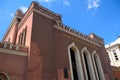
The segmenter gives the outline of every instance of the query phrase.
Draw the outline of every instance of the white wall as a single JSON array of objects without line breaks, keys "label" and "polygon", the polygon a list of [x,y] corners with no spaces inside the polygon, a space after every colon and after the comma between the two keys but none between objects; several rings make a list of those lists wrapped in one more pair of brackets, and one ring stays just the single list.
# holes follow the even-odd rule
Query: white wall
[{"label": "white wall", "polygon": [[[116,45],[108,47],[107,49],[106,47],[106,50],[110,59],[110,64],[113,66],[120,67],[120,50],[119,45],[116,44]],[[117,61],[114,53],[114,51],[115,51],[118,58],[118,59]]]}]

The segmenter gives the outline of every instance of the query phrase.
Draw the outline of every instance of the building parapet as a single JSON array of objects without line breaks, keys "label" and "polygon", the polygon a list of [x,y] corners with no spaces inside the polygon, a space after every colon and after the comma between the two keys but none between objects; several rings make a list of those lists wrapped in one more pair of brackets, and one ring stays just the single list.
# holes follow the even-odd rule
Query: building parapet
[{"label": "building parapet", "polygon": [[[86,35],[85,34],[81,33],[79,31],[76,31],[75,29],[71,29],[69,26],[66,26],[62,23],[60,21],[57,21],[56,24],[59,27],[64,29],[75,34],[87,40],[88,41],[92,42],[93,43],[98,45],[100,45],[101,42],[104,44],[102,39],[101,40],[99,40],[93,37],[94,38],[90,37],[90,36]],[[102,40],[102,41],[101,41]]]},{"label": "building parapet", "polygon": [[0,42],[0,48],[12,50],[23,52],[28,53],[28,47],[19,45],[13,45],[12,43],[5,41],[4,42]]},{"label": "building parapet", "polygon": [[56,20],[62,21],[61,20],[61,16],[60,15],[53,12],[54,11],[49,10],[46,8],[40,5],[38,2],[34,1],[32,3],[35,9],[43,13],[44,14],[45,14],[55,19]]}]

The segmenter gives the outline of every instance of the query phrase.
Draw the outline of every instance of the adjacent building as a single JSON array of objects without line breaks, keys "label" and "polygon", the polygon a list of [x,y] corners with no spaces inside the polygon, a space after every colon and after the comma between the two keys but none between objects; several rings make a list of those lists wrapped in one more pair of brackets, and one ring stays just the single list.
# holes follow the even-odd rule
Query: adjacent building
[{"label": "adjacent building", "polygon": [[108,58],[112,67],[113,67],[113,71],[117,79],[118,77],[120,80],[120,37],[118,37],[115,41],[106,45],[105,46],[107,52]]},{"label": "adjacent building", "polygon": [[26,13],[24,14],[19,10],[16,11],[16,14],[6,33],[3,39],[1,43],[0,41],[0,80],[114,80],[114,76],[112,70],[112,68],[109,63],[104,45],[104,40],[93,33],[89,35],[85,35],[69,27],[64,25],[59,14],[57,14],[43,7],[38,3],[36,2],[32,2]]},{"label": "adjacent building", "polygon": [[120,67],[120,37],[118,37],[115,41],[106,45],[105,46],[108,56],[108,57],[110,61],[111,66],[113,66]]}]

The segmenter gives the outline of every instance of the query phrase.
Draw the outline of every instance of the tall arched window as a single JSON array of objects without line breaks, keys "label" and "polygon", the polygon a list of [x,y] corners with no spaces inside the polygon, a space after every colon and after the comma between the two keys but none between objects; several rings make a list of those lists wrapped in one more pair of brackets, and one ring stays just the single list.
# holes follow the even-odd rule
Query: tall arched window
[{"label": "tall arched window", "polygon": [[89,52],[86,48],[85,46],[82,50],[82,57],[84,66],[85,76],[86,80],[96,80],[94,71],[92,62],[91,57]]},{"label": "tall arched window", "polygon": [[105,80],[102,67],[101,64],[99,57],[96,52],[95,50],[92,55],[93,60],[95,68],[96,76],[97,76],[97,80]]},{"label": "tall arched window", "polygon": [[18,44],[25,45],[26,39],[27,27],[20,33],[19,37]]},{"label": "tall arched window", "polygon": [[8,75],[2,72],[0,72],[0,80],[9,80],[8,76],[6,76]]},{"label": "tall arched window", "polygon": [[74,80],[78,80],[78,78],[79,74],[78,76],[77,66],[75,54],[75,52],[71,47],[70,50],[70,55],[71,57],[72,69]]},{"label": "tall arched window", "polygon": [[83,74],[81,61],[79,51],[77,47],[76,47],[74,43],[72,43],[72,44],[68,46],[68,51],[69,57],[70,67],[72,80],[84,80]]},{"label": "tall arched window", "polygon": [[22,34],[23,33],[22,45],[25,45],[26,39],[26,37],[27,27],[23,30]]}]

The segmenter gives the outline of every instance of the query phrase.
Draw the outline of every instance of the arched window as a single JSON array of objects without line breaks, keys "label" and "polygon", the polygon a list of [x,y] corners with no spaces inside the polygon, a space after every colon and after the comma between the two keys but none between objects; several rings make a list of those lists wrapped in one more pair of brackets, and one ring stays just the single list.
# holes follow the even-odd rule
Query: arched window
[{"label": "arched window", "polygon": [[2,72],[0,72],[0,80],[9,80],[7,74],[6,74]]},{"label": "arched window", "polygon": [[85,46],[82,50],[82,57],[84,66],[85,76],[86,80],[96,80],[95,77],[95,75],[92,62],[90,54],[86,48]]},{"label": "arched window", "polygon": [[18,44],[22,44],[22,33],[20,33],[19,37]]},{"label": "arched window", "polygon": [[26,39],[27,27],[24,29],[23,35],[24,33],[23,44],[24,46],[26,42]]},{"label": "arched window", "polygon": [[10,42],[10,38],[9,37],[8,42]]},{"label": "arched window", "polygon": [[75,51],[71,48],[70,49],[70,53],[72,66],[72,69],[74,80],[78,80],[78,76],[77,67],[76,59],[75,55]]},{"label": "arched window", "polygon": [[26,39],[27,27],[20,33],[19,37],[18,44],[25,45]]},{"label": "arched window", "polygon": [[76,47],[74,43],[72,43],[72,44],[68,46],[68,51],[69,57],[70,67],[72,80],[84,80],[83,74],[81,61],[79,51],[77,47]]},{"label": "arched window", "polygon": [[99,57],[96,52],[95,50],[92,55],[93,59],[93,62],[95,67],[96,77],[97,75],[97,80],[105,80],[102,68],[101,63]]},{"label": "arched window", "polygon": [[26,39],[26,38],[27,26],[24,30],[23,28],[22,35],[23,33],[22,41],[22,45],[25,45]]}]

